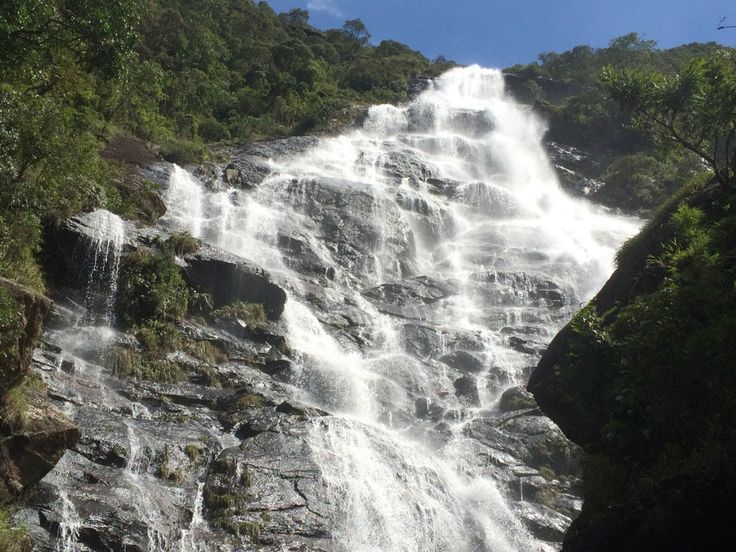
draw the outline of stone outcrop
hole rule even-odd
[[[44,319],[51,307],[50,300],[0,277],[0,290],[16,304],[16,321],[20,328],[15,343],[7,343],[8,350],[3,350],[0,365],[0,475],[0,505],[8,503],[41,480],[56,464],[67,449],[75,444],[80,436],[80,430],[64,414],[50,405],[43,392],[26,383],[34,350],[41,333]]]

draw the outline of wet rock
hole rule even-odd
[[[545,344],[533,340],[521,338],[517,336],[512,336],[508,338],[508,345],[518,352],[530,355],[541,356],[544,352],[546,348]]]
[[[402,338],[405,350],[410,353],[422,358],[428,357],[442,350],[442,336],[434,329],[430,327],[417,324],[405,324],[402,328]]]
[[[429,399],[423,397],[415,400],[415,413],[416,417],[421,418],[425,418],[429,416]]]
[[[428,165],[415,153],[409,150],[403,151],[394,151],[383,154],[378,158],[377,164],[387,176],[398,179],[407,178],[413,181],[424,181],[436,175],[436,169]]]
[[[545,276],[519,272],[485,272],[472,275],[474,281],[484,283],[478,289],[487,299],[489,304],[508,305],[524,305],[538,307],[561,308],[570,303],[574,299],[571,290],[565,290],[555,282]]]
[[[374,188],[364,183],[323,177],[296,180],[287,184],[287,192],[292,206],[309,217],[314,233],[325,253],[330,256],[333,262],[344,270],[347,277],[355,278],[381,270],[389,278],[413,273],[413,263],[415,251],[414,236],[399,207],[393,199],[376,194]]]
[[[50,405],[46,399],[37,393],[32,393],[28,398],[21,427],[3,429],[0,441],[0,473],[2,477],[0,488],[0,505],[16,497],[22,492],[37,483],[57,464],[68,448],[74,446],[81,436],[80,429],[63,413]]]
[[[239,535],[240,540],[253,546],[272,545],[298,549],[312,550],[316,547],[333,548],[327,544],[330,535],[327,519],[327,506],[320,497],[324,491],[319,468],[312,459],[306,436],[309,423],[294,421],[285,430],[264,432],[246,440],[240,447],[227,449],[218,456],[209,470],[204,489],[204,514],[211,524],[226,532]]]
[[[454,386],[456,394],[459,397],[466,398],[471,404],[476,405],[480,404],[479,394],[477,380],[473,377],[465,375],[459,378],[454,381]]]
[[[278,159],[292,156],[299,153],[303,153],[319,144],[319,138],[312,136],[294,136],[286,138],[259,142],[251,142],[238,147],[243,154],[255,156],[267,159]]]
[[[524,387],[518,386],[520,387],[513,387],[505,391],[502,395],[499,402],[499,409],[503,412],[507,412],[526,409],[537,408],[536,402],[532,394],[527,391]]]
[[[254,156],[246,156],[242,155],[237,157],[222,170],[222,182],[228,186],[247,190],[252,189],[261,184],[272,171],[272,169],[268,162],[261,158]]]
[[[441,357],[439,361],[459,371],[467,373],[480,373],[483,369],[483,362],[468,352],[460,350],[461,351],[455,351]]]
[[[203,246],[197,253],[186,257],[186,264],[183,268],[184,276],[190,285],[213,296],[216,308],[238,301],[262,304],[269,319],[278,320],[283,312],[287,294],[272,281],[271,277],[262,269],[243,259],[228,254],[213,247]]]
[[[100,269],[105,266],[113,266],[117,252],[114,246],[106,246],[103,252],[98,251],[99,240],[112,237],[111,232],[115,230],[125,234],[123,243],[119,244],[121,249],[132,244],[128,236],[135,234],[132,224],[123,221],[106,210],[99,209],[94,211],[77,215],[65,221],[55,228],[48,228],[44,236],[45,246],[44,250],[48,257],[46,264],[56,285],[69,286],[85,289],[92,283],[100,284],[108,283],[109,273]]]
[[[571,519],[544,505],[530,502],[520,502],[515,504],[514,509],[518,514],[526,526],[529,528],[533,535],[540,539],[553,542],[561,542],[567,529],[571,523]]]
[[[386,283],[363,292],[363,296],[373,303],[379,311],[404,318],[423,319],[430,317],[431,313],[429,306],[456,293],[456,286],[452,283],[441,282],[430,277],[422,276],[399,282]]]

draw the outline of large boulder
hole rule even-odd
[[[36,393],[27,398],[24,407],[23,422],[21,426],[11,430],[7,429],[0,431],[0,474],[2,482],[0,486],[0,504],[6,503],[15,498],[23,491],[39,482],[58,462],[67,450],[73,446],[81,436],[80,429],[63,413],[50,405],[43,395]]]
[[[268,318],[273,321],[278,320],[283,312],[287,298],[285,291],[274,283],[268,273],[261,268],[245,260],[210,246],[202,246],[197,253],[186,256],[183,274],[189,285],[212,295],[216,307],[220,307],[237,301],[262,304]]]

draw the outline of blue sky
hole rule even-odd
[[[714,41],[736,46],[736,29],[716,31],[722,17],[727,17],[726,23],[736,25],[736,0],[268,0],[275,10],[281,12],[297,7],[310,9],[310,24],[320,28],[339,28],[346,19],[361,18],[373,36],[372,43],[388,38],[406,43],[431,58],[441,54],[464,64],[477,63],[491,67],[502,67],[535,60],[538,53],[545,51],[563,51],[579,44],[604,47],[612,38],[634,31],[656,41],[663,48],[698,41]]]

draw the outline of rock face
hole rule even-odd
[[[0,370],[2,374],[0,381],[0,396],[5,396],[10,389],[18,386],[28,372],[30,362],[38,339],[41,333],[44,319],[51,307],[51,302],[47,298],[32,292],[4,278],[0,278],[0,289],[9,300],[8,311],[14,319],[13,321],[19,328],[16,338],[12,343],[8,343],[9,350],[3,352],[0,362]]]
[[[54,467],[66,450],[75,444],[80,436],[80,430],[64,414],[51,406],[43,393],[23,383],[29,376],[29,369],[33,353],[42,329],[43,320],[51,307],[51,302],[46,298],[0,277],[0,291],[15,304],[15,320],[20,329],[14,343],[2,343],[10,347],[2,352],[0,367],[0,401],[3,405],[0,416],[0,505],[8,503],[37,483]]]
[[[477,181],[476,166],[448,177],[427,152],[445,152],[449,144],[429,135],[441,114],[415,112],[408,123],[424,133],[399,137],[388,146],[372,138],[343,172],[322,174],[319,160],[305,164],[299,156],[322,143],[306,136],[222,150],[224,160],[189,168],[198,179],[174,180],[184,172],[158,163],[144,173],[184,197],[169,198],[169,216],[150,228],[125,222],[121,241],[105,265],[110,268],[134,254],[158,252],[177,229],[188,229],[212,243],[172,258],[190,290],[210,296],[215,309],[238,302],[263,304],[268,320],[259,324],[215,316],[210,308],[164,324],[166,340],[152,361],[144,331],[117,323],[91,324],[87,297],[90,245],[102,242],[88,213],[74,218],[48,239],[46,254],[60,268],[54,321],[36,354],[34,367],[50,387],[52,399],[84,428],[84,435],[27,499],[18,516],[37,540],[39,552],[51,552],[71,530],[79,552],[165,550],[338,552],[357,542],[349,527],[369,528],[360,538],[385,550],[409,550],[408,535],[396,535],[386,511],[396,504],[416,539],[456,533],[468,549],[484,549],[485,516],[464,489],[481,487],[477,502],[498,501],[499,535],[527,542],[530,533],[545,550],[553,550],[579,509],[578,451],[520,389],[501,393],[520,382],[543,351],[546,339],[577,301],[568,276],[572,261],[548,254],[536,239],[529,248],[514,243],[526,225],[504,234],[504,224],[518,213],[518,199],[498,180]],[[454,112],[448,122],[459,157],[470,148],[491,167],[495,161],[476,144],[500,125],[486,112],[470,109]],[[124,362],[144,362],[137,379],[123,375]],[[454,540],[424,542],[424,547],[454,548]],[[174,367],[176,377],[149,378]],[[462,462],[445,453],[461,450]],[[109,269],[100,279],[115,281]]]
[[[286,301],[286,294],[283,289],[273,283],[269,275],[262,269],[242,259],[236,258],[212,247],[205,246],[195,254],[186,256],[186,265],[183,269],[184,275],[191,287],[212,295],[216,308],[239,301],[262,304],[269,319],[278,320],[283,312]]]

